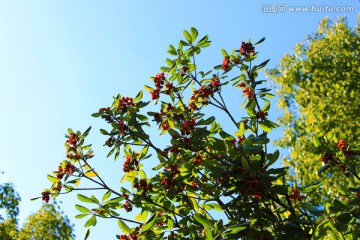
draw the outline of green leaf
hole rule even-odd
[[[184,30],[183,33],[184,36],[186,40],[190,43],[192,43],[192,38],[188,31]]]
[[[135,103],[141,100],[143,96],[143,92],[141,89],[140,91],[137,95],[133,101]]]
[[[90,234],[90,229],[88,229],[85,236],[84,240],[88,239],[88,238]]]
[[[223,57],[226,57],[230,55],[225,51],[227,50],[221,49],[221,54],[222,52]]]
[[[93,203],[97,204],[97,202],[91,198],[85,196],[80,194],[77,194],[77,197],[80,201],[89,203]]]
[[[210,117],[207,119],[206,120],[202,119],[197,123],[196,124],[197,126],[202,125],[208,125],[214,122],[215,121],[215,117],[213,116],[211,117]]]
[[[321,144],[319,140],[315,135],[313,138],[313,143],[316,148],[319,148],[317,147],[321,146]]]
[[[111,190],[107,191],[104,195],[102,199],[102,202],[106,201],[110,196],[111,195],[111,191],[109,191]]]
[[[190,30],[191,37],[193,41],[195,41],[198,35],[198,33],[197,29],[196,29],[193,27],[191,27]]]
[[[55,177],[48,174],[47,177],[51,182],[56,183],[60,180]]]
[[[261,110],[263,112],[267,112],[270,108],[270,101],[266,99],[265,100],[266,104],[264,106]]]
[[[173,45],[169,45],[169,48],[168,53],[172,55],[175,55],[176,57],[177,53],[176,50]]]
[[[284,195],[288,194],[288,188],[290,188],[286,185],[273,185],[272,188],[272,190],[276,193],[280,195]]]
[[[330,168],[331,168],[331,165],[327,164],[325,165],[320,168],[319,169],[317,173],[319,174],[317,175],[320,175],[324,172]]]
[[[317,181],[311,184],[306,185],[302,187],[299,187],[299,189],[301,192],[302,193],[310,193],[314,191],[318,188],[321,183],[321,181]]]
[[[226,229],[231,231],[231,233],[237,233],[238,231],[242,231],[248,228],[248,225],[242,224],[240,225],[227,227]]]
[[[100,129],[100,132],[104,135],[109,135],[109,133],[104,129]]]
[[[271,165],[278,159],[280,154],[279,150],[276,150],[275,152],[271,154],[267,154],[267,159],[268,157],[269,163],[267,164]]]
[[[146,85],[144,85],[144,89],[150,92],[152,92],[154,89]]]
[[[340,223],[344,224],[348,224],[352,219],[352,218],[351,214],[346,212],[347,213],[344,213],[336,217],[336,218]]]
[[[79,214],[74,217],[77,219],[81,219],[89,215],[90,214]]]
[[[80,136],[84,138],[87,137],[91,129],[91,126]]]
[[[251,137],[253,138],[248,138],[246,139],[254,143],[259,144],[267,144],[270,140],[266,137]]]
[[[88,219],[84,226],[84,227],[95,226],[97,224],[97,220],[95,216],[94,215],[89,219]]]
[[[144,225],[140,230],[140,233],[142,233],[149,230],[150,229],[154,226],[158,216],[156,212],[147,220],[147,221]]]
[[[262,130],[266,132],[270,132],[273,128],[277,128],[278,126],[278,125],[270,121],[266,120],[267,121],[263,121],[259,123],[260,126]]]
[[[243,122],[241,122],[239,128],[239,136],[243,136],[246,130],[246,124]]]
[[[140,176],[142,179],[146,179],[146,174],[141,168],[139,171]]]
[[[265,40],[265,37],[263,37],[263,38],[259,40],[259,41],[254,44],[254,46],[255,46],[261,43]]]
[[[210,220],[201,215],[197,213],[194,214],[194,219],[199,223],[206,227],[213,228],[214,228],[214,226]]]
[[[103,115],[103,113],[97,112],[98,113],[94,113],[90,116],[95,117],[99,117]]]
[[[120,219],[118,219],[118,225],[121,230],[124,234],[128,234],[132,232],[130,228]]]
[[[91,213],[91,211],[87,208],[77,204],[75,206],[77,210],[78,210],[83,213]]]

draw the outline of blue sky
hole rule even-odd
[[[317,25],[323,17],[328,16],[333,19],[339,16],[347,16],[349,25],[354,27],[360,3],[352,0],[312,1],[287,0],[225,1],[165,1],[161,0],[109,1],[82,0],[66,1],[5,0],[0,2],[0,153],[0,169],[6,173],[0,176],[0,182],[9,181],[13,182],[22,198],[20,220],[39,209],[41,201],[30,202],[29,199],[38,196],[41,191],[49,185],[46,175],[55,169],[60,161],[65,158],[64,135],[68,127],[84,130],[92,124],[93,130],[89,137],[89,143],[93,143],[96,157],[94,163],[105,178],[116,186],[121,176],[122,159],[117,162],[105,158],[107,149],[101,147],[106,139],[96,130],[103,125],[101,121],[89,116],[100,108],[112,104],[112,96],[119,94],[133,96],[149,82],[149,77],[159,72],[159,67],[164,65],[168,44],[176,44],[182,36],[182,30],[196,27],[201,35],[208,34],[214,43],[202,53],[205,57],[201,58],[202,69],[209,69],[222,62],[222,57],[219,51],[222,47],[228,50],[240,47],[240,43],[249,39],[257,40],[266,36],[266,41],[258,48],[261,60],[272,59],[267,67],[275,67],[284,53],[290,53],[297,42],[303,41],[306,35],[316,31]],[[77,239],[83,239],[85,232],[83,220],[75,220],[74,216],[78,213],[74,206],[76,193],[58,198],[63,201],[62,208],[75,225]],[[90,239],[114,239],[115,234],[120,233],[116,221],[99,220],[97,227],[92,229]],[[339,12],[290,12],[289,6],[353,6],[355,11]],[[285,5],[285,12],[269,13],[269,6],[278,4]],[[274,119],[281,113],[273,106],[271,115]]]

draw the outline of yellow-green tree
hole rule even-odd
[[[60,239],[58,240],[72,239],[74,238],[73,227],[67,217],[62,215],[56,208],[59,207],[55,204],[46,204],[37,212],[29,216],[20,231],[17,239],[29,240],[27,239],[34,239],[53,240]]]
[[[3,240],[11,240],[15,239],[20,240],[31,240],[35,239],[50,240],[69,240],[74,238],[73,227],[68,218],[58,211],[59,206],[56,203],[52,204],[43,205],[39,211],[29,216],[21,228],[19,228],[17,219],[19,212],[19,204],[21,199],[19,195],[15,190],[14,186],[10,183],[5,183],[0,186],[0,209],[5,210],[6,216],[0,215],[0,238]]]
[[[284,129],[282,136],[277,142],[277,146],[290,148],[290,154],[284,162],[286,166],[290,166],[294,169],[293,176],[297,183],[302,185],[311,183],[319,179],[318,170],[328,160],[315,149],[313,142],[314,137],[318,138],[323,145],[336,147],[340,138],[353,143],[359,140],[360,132],[359,126],[360,100],[360,57],[359,14],[358,23],[353,29],[348,26],[345,18],[336,19],[332,24],[328,18],[324,18],[319,24],[317,32],[307,37],[305,42],[298,43],[295,47],[293,53],[284,55],[276,69],[267,70],[267,74],[277,83],[277,91],[279,98],[279,107],[284,110],[284,115],[280,118],[280,122]],[[343,187],[351,185],[355,187],[356,177],[350,174],[352,170],[340,162],[331,168],[331,177],[323,180],[323,187],[318,189],[318,194],[313,197],[313,202],[318,204],[327,203],[329,207],[335,198],[344,195]],[[315,145],[321,144],[315,139]],[[326,168],[331,167],[328,163]]]

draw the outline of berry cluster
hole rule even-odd
[[[227,71],[229,68],[230,61],[230,57],[228,56],[226,56],[223,61],[222,64],[222,69],[223,71]]]
[[[116,109],[117,112],[121,110],[123,112],[127,111],[128,107],[134,107],[135,105],[132,98],[128,97],[122,97],[119,101],[118,105]]]
[[[203,160],[202,156],[198,153],[197,153],[193,161],[194,166],[196,166],[200,164],[201,164],[201,163]]]
[[[166,175],[168,175],[168,177],[162,179],[161,184],[165,186],[166,190],[170,190],[172,186],[174,186],[177,182],[177,180],[173,178],[175,178],[177,174],[180,174],[179,166],[177,164],[173,164],[173,165],[164,168],[165,171],[170,172]],[[183,186],[180,186],[177,190],[177,192],[179,192],[183,190]]]
[[[50,192],[49,191],[46,191],[42,192],[42,200],[46,203],[48,203],[50,199]]]
[[[182,135],[190,135],[193,130],[194,130],[195,124],[195,118],[190,118],[192,119],[187,120],[184,122],[180,124],[181,128],[181,130],[180,130]]]
[[[64,175],[64,174],[68,174],[69,175],[73,174],[75,170],[75,166],[70,163],[71,162],[66,162],[65,167],[63,170],[62,166],[58,166],[58,169],[56,177],[60,180],[61,180]]]
[[[348,151],[347,142],[344,140],[340,139],[338,142],[338,145],[337,145],[340,150],[342,151],[346,158],[350,158],[353,154],[353,151],[349,150]]]
[[[123,206],[123,208],[124,208],[126,212],[131,212],[133,207],[131,203],[128,201],[127,200]]]
[[[256,117],[257,119],[266,120],[266,116],[268,116],[268,112],[265,112],[259,111],[256,113]]]
[[[127,134],[129,129],[127,125],[124,123],[122,119],[120,119],[117,125],[118,127],[119,133],[123,135],[126,135]]]
[[[141,189],[142,191],[142,195],[145,195],[147,191],[152,191],[152,185],[147,183],[146,179],[140,179],[140,181],[134,184],[134,188],[139,189],[137,190]]]
[[[69,137],[67,141],[66,142],[71,148],[75,149],[77,147],[77,143],[79,140],[79,139],[75,133],[73,132],[71,132]]]
[[[193,90],[193,94],[190,99],[189,104],[189,108],[193,111],[198,110],[198,104],[204,105],[208,105],[210,100],[208,99],[213,96],[215,92],[219,91],[220,87],[220,82],[219,78],[215,73],[212,80],[208,85],[204,86],[205,85],[200,86],[199,90]]]
[[[138,154],[134,155],[136,156],[131,155],[127,155],[125,159],[125,161],[123,165],[123,169],[121,169],[125,172],[129,172],[134,170],[138,168],[138,163],[137,156]]]
[[[163,87],[165,78],[164,73],[159,73],[154,77],[155,87],[156,89],[150,92],[151,96],[152,96],[152,100],[156,100],[159,99],[160,95],[160,92]],[[170,87],[168,86],[167,86],[168,88]]]
[[[289,195],[289,199],[292,200],[299,200],[299,201],[304,198],[306,197],[302,195],[301,195],[299,190],[295,187],[295,188],[291,190],[291,194]]]
[[[137,233],[134,233],[130,234],[125,234],[118,236],[120,235],[117,235],[118,239],[123,240],[138,240],[138,238]]]
[[[248,43],[242,42],[242,44],[240,48],[240,52],[243,56],[248,57],[250,55],[254,55],[255,53],[255,47],[251,44],[253,43]]]
[[[334,155],[330,153],[326,153],[322,156],[324,157],[321,157],[322,162],[326,165],[327,164],[333,165],[334,166],[338,164],[338,162]]]
[[[248,87],[246,88],[242,91],[244,94],[248,96],[248,98],[251,98],[253,96],[254,90],[252,88]]]

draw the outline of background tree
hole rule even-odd
[[[73,226],[70,222],[69,219],[60,212],[60,207],[55,203],[53,204],[47,204],[43,205],[39,211],[31,215],[27,218],[19,232],[18,239],[25,239],[23,240],[34,239],[54,240],[56,239],[61,240],[70,239],[74,239],[75,235],[73,233]]]
[[[284,128],[281,139],[277,141],[277,146],[290,148],[291,152],[284,164],[294,169],[294,179],[298,180],[303,184],[311,183],[318,179],[317,170],[322,166],[321,155],[316,151],[312,141],[313,136],[320,138],[329,146],[334,146],[338,143],[338,139],[344,139],[350,142],[358,141],[360,134],[359,122],[360,104],[360,57],[360,47],[359,24],[352,30],[346,23],[346,18],[341,18],[332,23],[326,17],[320,22],[317,32],[307,37],[306,42],[297,44],[293,54],[287,54],[282,58],[278,67],[267,71],[268,75],[277,83],[277,91],[279,98],[279,107],[285,111],[280,123]],[[337,180],[325,181],[322,189],[315,201],[322,201],[329,193],[332,197],[337,195],[342,186],[347,186],[351,180],[345,177],[349,174],[349,170],[340,165],[338,171],[334,171],[333,175]]]
[[[312,183],[321,178],[318,173],[322,174],[322,170],[330,168],[317,191],[312,197],[313,205],[325,206],[326,215],[330,216],[332,209],[328,206],[334,206],[334,201],[341,197],[346,200],[348,187],[359,187],[359,178],[352,174],[355,167],[345,163],[346,159],[342,161],[333,159],[333,152],[321,146],[322,145],[337,147],[343,144],[337,140],[342,139],[354,143],[359,142],[360,130],[359,126],[360,100],[360,49],[359,22],[353,30],[347,24],[345,18],[341,18],[331,23],[328,18],[324,18],[319,24],[317,32],[307,37],[305,42],[297,44],[294,49],[294,53],[284,55],[276,69],[267,70],[267,74],[277,83],[277,93],[279,97],[279,107],[284,110],[284,114],[280,119],[280,124],[284,127],[282,137],[276,142],[277,146],[289,148],[291,153],[284,161],[284,166],[289,166],[294,170],[291,175],[292,180],[299,185]],[[320,152],[315,148],[313,142],[320,147]]]
[[[39,239],[50,240],[57,239],[61,240],[66,239],[73,239],[75,236],[73,232],[73,227],[67,217],[63,215],[58,204],[55,202],[51,204],[43,205],[39,211],[29,216],[20,229],[18,225],[19,204],[21,200],[20,195],[16,192],[12,183],[5,183],[0,186],[0,208],[5,210],[6,216],[0,216],[0,233],[1,239],[6,240],[21,239],[25,240],[34,239]]]

